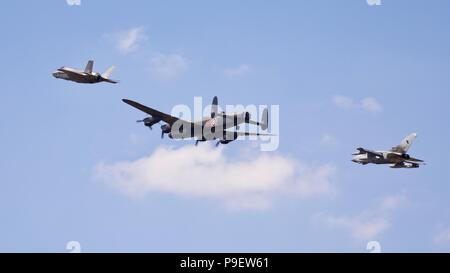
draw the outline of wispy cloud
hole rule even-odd
[[[443,228],[438,232],[434,238],[434,243],[439,244],[449,244],[450,242],[450,228],[446,227],[448,228]]]
[[[325,213],[318,214],[315,218],[316,221],[329,227],[334,229],[335,228],[347,230],[355,239],[362,240],[370,240],[375,239],[382,233],[388,230],[392,224],[392,213],[408,204],[407,198],[402,193],[397,195],[392,195],[384,197],[375,207],[364,211],[359,214],[352,216],[336,216]]]
[[[115,40],[117,50],[123,54],[128,54],[133,52],[139,49],[142,44],[148,40],[148,38],[143,27],[135,27],[125,31],[117,33],[112,35],[107,35]]]
[[[335,190],[333,179],[336,168],[331,165],[309,166],[292,159],[278,155],[266,153],[262,153],[253,158],[230,158],[223,152],[223,148],[214,148],[210,145],[188,146],[177,149],[161,147],[149,156],[132,161],[119,162],[110,164],[102,163],[98,164],[95,169],[95,177],[111,185],[120,191],[132,197],[143,197],[153,192],[165,192],[184,197],[213,199],[223,202],[228,208],[239,209],[262,209],[270,207],[275,199],[280,196],[292,196],[306,198],[333,194]]]
[[[337,138],[332,135],[328,134],[323,134],[321,139],[321,143],[322,145],[331,146],[336,146],[339,142]]]
[[[186,58],[179,54],[169,54],[169,55],[158,53],[152,57],[150,61],[151,67],[151,71],[154,77],[165,80],[174,79],[188,68],[188,62]]]
[[[337,95],[333,97],[333,101],[335,105],[342,109],[348,110],[355,109],[360,109],[369,112],[374,113],[378,113],[383,111],[383,107],[379,101],[372,97],[368,97],[363,99],[359,101],[355,101],[354,99],[347,97],[339,95]]]
[[[249,73],[250,71],[250,66],[246,64],[242,64],[238,66],[238,67],[226,69],[224,71],[225,76],[230,77],[228,78],[241,77]]]

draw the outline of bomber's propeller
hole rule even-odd
[[[158,123],[160,123],[160,120],[156,118],[152,117],[147,117],[141,120],[138,120],[135,122],[140,123],[144,123],[144,124],[147,128],[148,126],[150,130],[152,130],[152,126]]]
[[[142,120],[138,120],[135,122],[140,123],[146,123],[146,120],[149,118],[146,118]],[[147,124],[143,124],[146,126],[151,130],[152,130],[152,126],[148,126]]]

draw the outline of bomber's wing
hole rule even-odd
[[[374,151],[365,149],[363,148],[357,148],[358,152],[359,153],[352,154],[355,155],[368,154],[368,155],[376,157],[383,157],[383,154],[379,152]]]
[[[129,105],[134,107],[154,117],[160,118],[163,121],[167,123],[172,126],[175,122],[180,121],[184,123],[185,124],[192,124],[191,122],[185,121],[167,114],[161,112],[131,100],[125,99],[121,100]]]
[[[244,132],[236,131],[238,132],[228,131],[224,131],[225,134],[235,134],[237,136],[277,136],[273,134],[259,133],[248,132]]]

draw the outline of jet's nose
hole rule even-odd
[[[60,78],[61,74],[61,72],[57,70],[58,71],[56,71],[52,73],[53,77],[58,78]]]

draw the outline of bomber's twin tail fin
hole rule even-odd
[[[261,119],[260,126],[262,130],[267,130],[268,126],[268,110],[266,107],[263,111]]]

